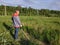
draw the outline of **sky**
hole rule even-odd
[[[23,7],[31,7],[37,9],[47,9],[56,10],[60,10],[60,0],[0,0],[0,5],[3,4],[4,5],[15,6],[19,5]]]

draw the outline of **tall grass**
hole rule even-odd
[[[5,40],[6,43],[4,44],[6,45],[7,43],[13,45],[18,45],[16,44],[21,45],[40,45],[33,41],[32,43],[33,38],[38,40],[46,44],[47,45],[60,45],[60,18],[58,17],[50,17],[36,16],[20,16],[21,24],[22,22],[23,26],[19,31],[19,36],[18,36],[20,40],[19,42],[14,42],[14,40],[10,32],[12,32],[14,35],[14,28],[10,26],[12,26],[13,25],[11,20],[11,16],[0,16],[0,41],[3,42]],[[29,35],[26,35],[32,37],[32,39],[28,40],[27,39],[21,31],[23,28],[23,32],[24,31]]]

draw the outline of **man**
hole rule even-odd
[[[14,38],[17,39],[18,37],[18,31],[20,27],[22,27],[21,23],[19,19],[19,12],[20,11],[16,10],[12,17],[12,19],[15,30]]]

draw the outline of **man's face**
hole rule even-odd
[[[19,14],[19,11],[16,11],[17,14]]]

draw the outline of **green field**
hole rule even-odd
[[[23,27],[19,30],[19,36],[18,36],[18,39],[21,39],[19,41],[14,41],[14,39],[13,40],[14,28],[12,27],[13,24],[12,24],[11,16],[0,16],[0,43],[1,45],[60,45],[60,17],[43,17],[43,16],[20,16],[21,23],[23,24]],[[22,30],[24,30],[22,31]],[[23,31],[25,31],[23,32]]]

